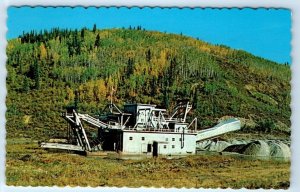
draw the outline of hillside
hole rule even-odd
[[[185,36],[144,30],[138,27],[128,29],[90,30],[85,28],[80,30],[64,30],[56,28],[48,31],[25,33],[18,38],[9,40],[7,47],[7,87],[8,93],[6,101],[7,110],[6,114],[7,122],[6,128],[8,137],[18,137],[47,138],[58,135],[63,136],[66,129],[66,122],[59,116],[67,107],[76,106],[80,112],[85,112],[97,115],[110,99],[110,91],[114,89],[114,102],[121,107],[126,102],[152,103],[172,110],[178,100],[188,100],[192,103],[194,108],[191,117],[199,117],[199,127],[206,127],[215,124],[219,118],[226,116],[240,117],[246,123],[241,132],[245,133],[280,134],[290,136],[290,94],[291,88],[290,83],[291,75],[290,66],[276,63],[253,55],[244,51],[232,49],[222,45],[214,45]]]

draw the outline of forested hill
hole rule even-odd
[[[6,102],[7,108],[7,136],[50,137],[65,129],[66,124],[59,114],[68,107],[76,105],[79,111],[96,115],[109,100],[112,87],[115,91],[114,96],[114,102],[121,107],[126,102],[153,103],[171,110],[179,100],[188,100],[192,103],[194,108],[191,116],[199,118],[199,126],[204,127],[213,125],[220,118],[226,116],[241,117],[246,123],[242,131],[275,133],[279,132],[289,134],[290,130],[290,86],[291,72],[289,66],[275,63],[240,50],[235,50],[222,45],[214,45],[185,36],[151,31],[146,31],[140,27],[127,29],[91,30],[85,28],[80,30],[63,30],[55,28],[49,31],[25,33],[18,38],[9,40],[7,47],[7,87],[8,93]]]

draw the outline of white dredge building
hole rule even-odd
[[[65,113],[63,116],[69,124],[68,130],[69,138],[69,143],[42,143],[40,147],[47,148],[54,148],[79,151],[116,151],[123,154],[147,154],[155,156],[160,155],[183,155],[196,153],[196,142],[211,138],[213,138],[228,132],[239,130],[241,126],[239,120],[234,118],[221,122],[212,128],[201,130],[197,130],[197,118],[193,119],[190,123],[186,122],[187,116],[192,107],[189,103],[178,105],[171,116],[166,117],[166,110],[157,108],[156,105],[146,104],[125,104],[123,112],[111,102],[105,109],[102,115],[97,118],[91,116],[87,114],[82,114],[78,113],[74,110],[70,113]],[[89,136],[84,127],[85,122],[98,129],[98,134],[96,139]]]

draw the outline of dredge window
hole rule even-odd
[[[145,137],[140,138],[142,139],[143,142],[145,139]]]
[[[129,140],[133,140],[133,137],[129,137]]]

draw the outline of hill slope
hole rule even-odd
[[[93,114],[97,114],[110,98],[112,88],[116,90],[114,94],[114,101],[120,106],[127,102],[152,103],[171,109],[175,106],[177,101],[182,99],[191,101],[194,107],[192,117],[199,117],[199,127],[212,126],[219,118],[229,115],[243,118],[247,124],[243,127],[243,132],[283,133],[290,135],[290,86],[291,72],[289,66],[278,64],[252,55],[244,51],[231,49],[225,46],[212,45],[208,43],[185,36],[136,29],[130,29],[91,30],[85,29],[77,31],[55,29],[38,33],[33,32],[24,34],[18,38],[9,41],[7,48],[7,68],[8,72],[7,83],[8,94],[6,102],[7,108],[7,137],[50,137],[58,134],[62,134],[67,125],[59,116],[67,106],[77,106],[79,111]]]

